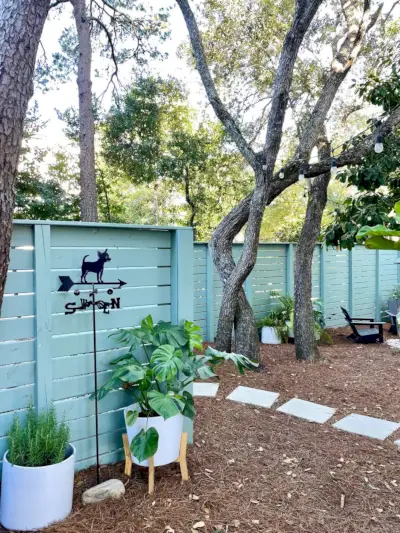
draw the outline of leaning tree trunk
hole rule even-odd
[[[49,7],[49,0],[0,0],[0,7],[0,229],[0,311],[2,303],[9,261],[9,256],[12,228],[12,220],[15,197],[15,187],[19,154],[23,135],[23,122],[27,111],[28,103],[33,94],[33,77],[38,46]]]
[[[322,217],[327,201],[327,192],[330,179],[330,171],[320,176],[316,177],[311,185],[310,190],[305,220],[296,249],[294,272],[294,295],[295,299],[294,314],[294,331],[296,351],[296,358],[300,360],[316,360],[319,356],[318,346],[315,339],[312,300],[312,265],[314,250],[320,234]],[[318,142],[319,157],[322,161],[330,156],[330,147],[324,135]]]
[[[81,219],[84,221],[98,221],[96,180],[95,167],[95,158],[94,137],[95,133],[92,96],[91,66],[92,64],[92,51],[90,31],[90,20],[87,14],[86,9],[85,0],[72,0],[74,11],[74,15],[78,38],[79,48],[79,54],[78,75],[77,80],[79,96],[79,122],[80,156],[80,201]]]

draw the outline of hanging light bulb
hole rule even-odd
[[[371,215],[370,217],[369,215],[367,218],[368,221],[371,221],[372,219]]]
[[[331,162],[331,173],[332,175],[336,175],[338,172],[337,160],[334,157]]]
[[[374,151],[379,154],[380,153],[381,153],[384,151],[383,138],[381,134],[379,134],[376,139],[375,148],[374,146]]]
[[[279,173],[279,177],[280,179],[284,179],[285,174],[284,173],[284,169],[282,168]]]
[[[299,181],[301,182],[305,180],[304,168],[303,165],[300,169],[299,177]]]

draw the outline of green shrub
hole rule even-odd
[[[389,298],[391,300],[400,300],[400,285],[397,285],[393,290]]]
[[[54,407],[37,414],[32,405],[28,409],[27,418],[25,424],[21,425],[19,418],[15,415],[8,434],[9,448],[7,459],[13,465],[28,467],[38,467],[56,464],[63,461],[66,456],[67,447],[69,443],[69,428],[65,422],[58,423]]]

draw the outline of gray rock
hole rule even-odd
[[[107,499],[118,499],[122,497],[125,493],[125,487],[121,480],[115,479],[110,479],[85,491],[82,496],[82,500],[83,504],[97,503]]]

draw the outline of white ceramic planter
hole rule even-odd
[[[179,414],[166,420],[160,416],[147,418],[143,417],[138,417],[135,423],[130,427],[126,422],[126,413],[131,410],[141,411],[138,404],[134,404],[124,409],[125,421],[129,443],[142,429],[146,430],[152,427],[156,429],[159,435],[158,449],[154,457],[154,466],[160,466],[165,465],[173,462],[177,460],[179,456],[181,436],[183,427],[183,415]],[[140,462],[131,454],[134,463],[141,466],[148,467],[148,460]]]
[[[276,329],[272,327],[268,327],[264,326],[261,331],[261,342],[264,344],[281,344],[281,341],[279,336],[277,333]]]
[[[60,463],[53,465],[41,467],[24,467],[12,465],[7,459],[7,451],[4,456],[2,475],[0,519],[2,525],[8,530],[28,531],[37,530],[64,519],[70,514],[72,508],[75,461],[75,448],[70,444],[66,459]]]

